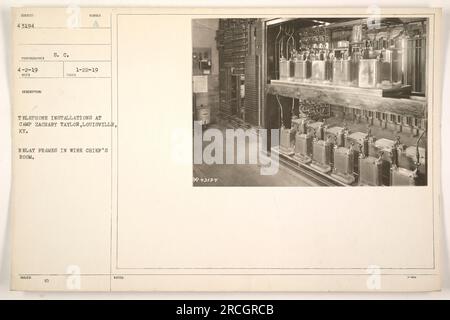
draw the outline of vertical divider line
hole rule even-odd
[[[111,125],[110,150],[110,210],[110,265],[109,286],[109,290],[112,291],[112,251],[113,229],[113,133],[114,125]],[[114,123],[113,110],[113,76],[112,53],[112,13],[110,13],[110,71],[111,75],[110,80],[110,119],[111,123]]]
[[[118,141],[119,139],[119,79],[119,70],[118,66],[119,54],[118,50],[119,42],[119,25],[118,20],[119,14],[116,14],[116,24],[115,28],[116,36],[116,87],[116,131],[116,180],[115,178],[116,184],[116,230],[115,228],[116,234],[116,241],[115,245],[116,257],[116,263],[115,268],[120,270],[118,262],[119,232],[119,185],[119,151],[118,153],[119,145]]]

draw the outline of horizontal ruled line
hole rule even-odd
[[[114,273],[110,274],[77,274],[80,276],[147,276],[215,276],[363,276],[367,277],[369,273]],[[431,273],[381,273],[380,276],[412,276],[416,275],[421,276],[437,276],[437,274]],[[74,276],[71,274],[19,274],[19,276],[24,277],[29,276],[33,277],[46,276],[52,276],[57,277],[61,276],[65,277]]]
[[[111,46],[111,43],[22,43],[18,45],[24,46],[29,45],[53,45],[57,46],[62,45],[98,45]]]
[[[57,26],[53,27],[49,27],[44,26],[40,27],[35,27],[31,29],[63,29],[68,30],[85,29],[110,29],[110,27],[69,27],[59,27]]]
[[[76,78],[81,79],[93,79],[98,78],[105,79],[109,79],[112,77],[84,77],[78,76],[80,77],[74,77],[68,76],[66,77],[20,77],[20,79],[72,79]]]
[[[33,63],[52,62],[111,62],[111,60],[36,60],[21,59],[20,62]]]

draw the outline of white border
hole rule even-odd
[[[442,67],[444,77],[441,115],[443,120],[442,125],[441,167],[442,177],[442,228],[444,232],[441,247],[444,253],[442,263],[443,288],[441,292],[423,293],[366,293],[362,294],[354,293],[203,293],[75,293],[53,293],[13,292],[9,291],[10,260],[9,201],[10,167],[11,163],[10,140],[10,94],[9,81],[11,72],[10,65],[10,7],[31,5],[36,6],[61,6],[65,5],[98,6],[123,6],[123,1],[111,1],[97,2],[84,0],[72,1],[13,1],[3,0],[1,4],[0,45],[0,62],[2,66],[1,70],[8,71],[0,73],[0,223],[0,299],[91,299],[95,298],[174,299],[203,299],[207,298],[224,299],[309,299],[313,298],[330,299],[348,299],[352,298],[365,299],[398,299],[402,298],[421,299],[450,299],[450,271],[449,260],[450,252],[449,248],[450,212],[446,205],[450,200],[450,168],[445,164],[450,164],[450,130],[449,115],[450,94],[449,79],[450,69],[448,58]],[[450,3],[444,0],[438,1],[402,0],[357,1],[340,0],[340,7],[359,7],[375,5],[383,7],[443,7],[443,47],[445,51],[444,56],[449,56],[449,39]],[[167,6],[190,7],[206,6],[225,7],[238,7],[243,5],[242,1],[233,0],[208,2],[199,0],[193,1],[133,1],[127,2],[127,6]],[[285,1],[254,0],[245,2],[245,7],[295,7],[336,7],[336,2],[329,0],[303,0]]]

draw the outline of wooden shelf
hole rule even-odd
[[[390,113],[421,118],[426,116],[427,104],[425,100],[419,100],[407,98],[398,98],[386,97],[386,95],[394,95],[410,89],[406,87],[383,89],[369,89],[356,87],[307,82],[299,82],[280,80],[272,80],[271,83],[266,85],[266,94],[277,95],[300,99],[306,99],[329,104],[363,109],[378,112]]]

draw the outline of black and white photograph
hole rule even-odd
[[[368,17],[326,16],[297,17],[192,19],[193,163],[193,186],[427,186],[428,149],[427,116],[429,108],[428,69],[430,47],[427,38],[429,27],[428,19],[415,16],[385,16],[377,14]]]
[[[167,318],[289,318],[283,307],[259,299],[346,299],[449,298],[449,211],[445,206],[450,188],[450,147],[449,32],[450,5],[428,3],[424,0],[326,3],[315,2],[245,4],[192,4],[166,7],[125,5],[98,6],[77,4],[65,6],[3,5],[6,19],[0,37],[8,50],[0,50],[5,71],[0,82],[4,150],[0,165],[7,169],[0,179],[5,193],[0,224],[0,248],[4,248],[0,281],[0,298],[15,299],[151,299],[179,301],[161,305]],[[297,316],[303,307],[294,307]],[[195,299],[213,301],[211,305]]]

